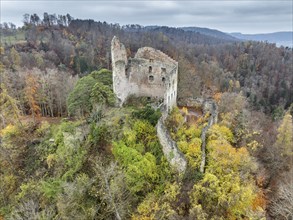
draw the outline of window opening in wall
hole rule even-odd
[[[151,99],[151,97],[147,97],[147,100],[150,101]]]
[[[149,73],[153,72],[152,71],[152,66],[149,66]]]
[[[162,77],[162,82],[165,82],[166,78],[165,80],[165,77]]]
[[[150,82],[154,81],[154,76],[153,75],[149,75],[149,80]]]
[[[161,68],[161,72],[164,73],[166,73],[166,68]]]
[[[128,67],[126,67],[125,70],[125,76],[128,76]]]

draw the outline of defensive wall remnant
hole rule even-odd
[[[113,72],[113,89],[121,107],[126,100],[128,96],[131,95],[154,98],[162,101],[163,116],[159,120],[157,127],[157,134],[165,156],[173,168],[175,168],[179,173],[183,173],[186,169],[187,163],[184,156],[177,147],[176,143],[171,138],[164,124],[164,119],[166,118],[167,114],[176,104],[177,97],[178,69],[178,63],[174,60],[162,52],[153,48],[147,47],[140,48],[135,55],[134,58],[127,58],[127,54],[125,46],[121,43],[118,38],[114,36],[111,43],[112,70]]]

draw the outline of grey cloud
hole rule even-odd
[[[1,22],[6,21],[11,21],[19,25],[21,25],[22,15],[26,13],[36,13],[41,15],[45,12],[51,13],[62,14],[70,13],[74,18],[89,19],[93,19],[99,21],[105,21],[113,23],[120,23],[121,25],[134,23],[144,25],[150,25],[185,26],[194,26],[214,28],[222,31],[229,32],[239,31],[244,33],[267,32],[271,32],[285,30],[292,30],[292,1],[264,1],[260,0],[256,1],[247,1],[243,0],[233,1],[158,1],[67,1],[15,1],[1,0]]]
[[[247,5],[244,7],[236,8],[234,12],[235,12],[235,14],[247,15],[249,16],[254,15],[258,15],[260,14],[266,16],[272,16],[277,15],[288,14],[288,15],[292,14],[292,1],[286,1],[268,2],[262,1],[264,2],[256,2],[256,4],[251,5]]]

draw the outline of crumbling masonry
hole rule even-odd
[[[187,162],[184,156],[177,147],[176,143],[173,141],[164,125],[164,120],[170,110],[176,105],[177,93],[178,63],[162,52],[149,47],[140,48],[137,52],[134,58],[127,59],[127,55],[126,50],[123,44],[121,44],[117,37],[114,37],[111,44],[112,67],[113,75],[113,90],[119,101],[120,105],[124,103],[129,95],[133,95],[154,98],[159,100],[163,100],[163,115],[159,120],[157,126],[157,134],[165,156],[173,168],[182,174],[186,170]]]
[[[139,48],[134,58],[127,58],[126,50],[124,46],[117,37],[113,37],[111,45],[112,66],[113,76],[113,89],[119,101],[120,105],[124,103],[129,95],[133,95],[154,98],[163,100],[165,110],[170,110],[174,106],[176,106],[177,92],[178,63],[162,52],[158,50],[148,47]]]

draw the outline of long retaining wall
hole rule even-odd
[[[187,165],[187,162],[182,152],[178,149],[177,145],[172,139],[167,129],[164,124],[164,120],[165,118],[163,115],[159,120],[156,127],[157,129],[157,135],[162,146],[163,152],[171,166],[175,169],[180,173],[184,173],[186,169]]]
[[[202,157],[200,167],[200,172],[204,174],[206,162],[206,134],[208,130],[212,125],[217,123],[218,115],[218,110],[217,106],[215,102],[211,100],[207,100],[209,101],[204,102],[203,106],[204,114],[208,112],[210,112],[211,115],[210,115],[207,126],[204,127],[201,134],[202,145],[201,146]]]
[[[167,129],[164,124],[164,120],[167,118],[167,113],[163,113],[162,117],[159,120],[156,127],[157,129],[157,135],[161,144],[163,148],[163,152],[172,167],[176,169],[180,173],[184,173],[186,169],[187,165],[187,161],[184,155],[178,148],[176,142],[173,141]],[[187,103],[183,103],[189,107],[202,107],[204,115],[209,112],[210,116],[207,125],[203,128],[201,136],[202,143],[201,148],[202,155],[201,156],[200,172],[204,173],[206,162],[206,134],[208,130],[212,125],[217,123],[218,115],[218,108],[216,104],[213,100],[199,99],[192,99]]]

